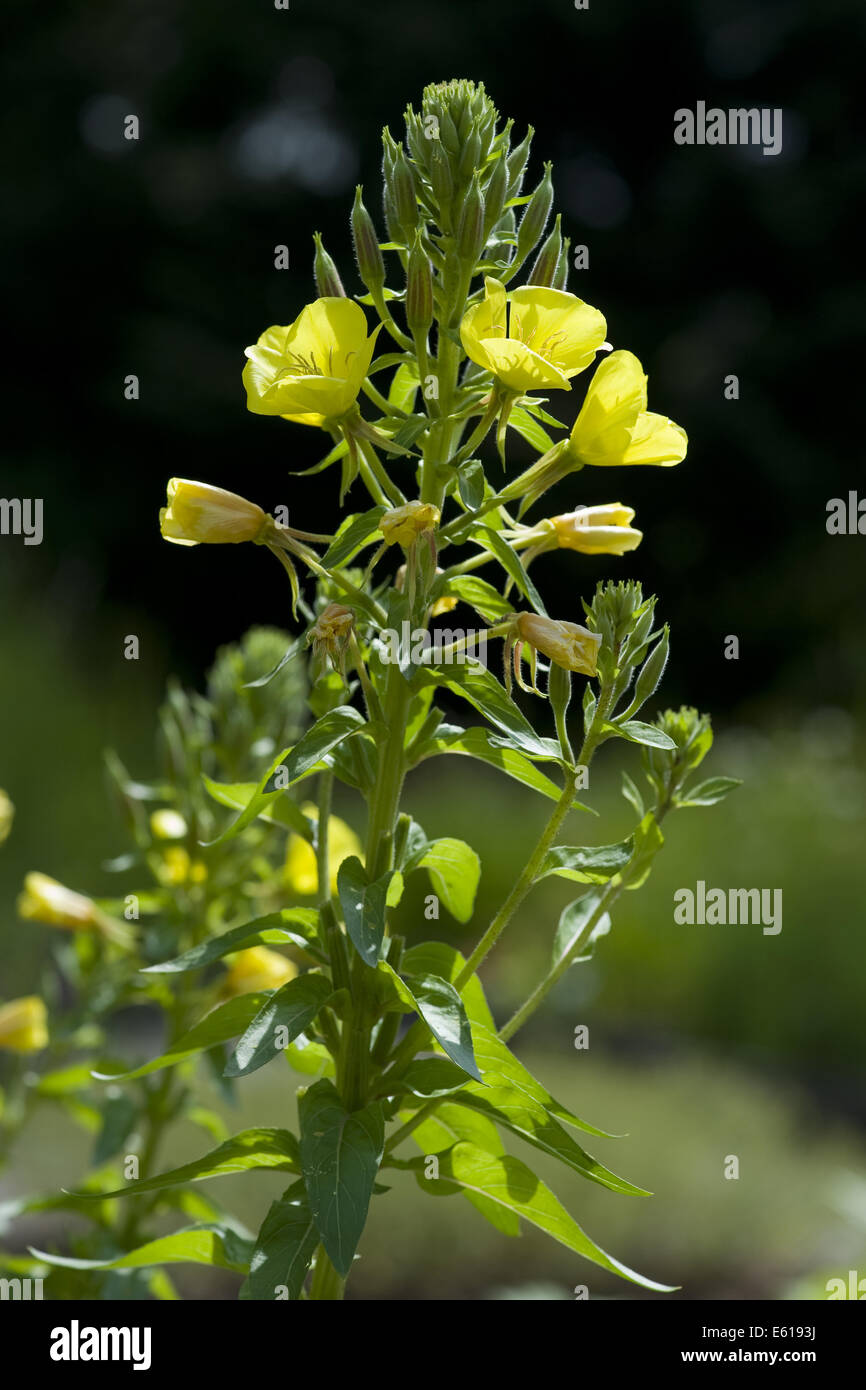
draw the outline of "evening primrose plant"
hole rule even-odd
[[[524,192],[532,130],[519,143],[480,85],[458,80],[425,89],[420,110],[407,109],[403,142],[384,131],[382,230],[358,190],[348,220],[363,292],[352,295],[318,234],[313,238],[316,296],[289,325],[268,326],[246,353],[243,383],[250,412],[280,418],[273,437],[300,424],[327,437],[318,473],[337,467],[344,517],[333,535],[299,530],[266,515],[256,503],[198,481],[172,478],[160,523],[165,540],[186,545],[252,542],[272,552],[288,574],[297,635],[273,670],[273,680],[304,651],[311,675],[307,731],[258,760],[256,775],[203,783],[224,820],[189,834],[188,852],[209,860],[256,830],[280,850],[269,910],[254,912],[236,891],[222,911],[192,918],[194,938],[145,967],[142,986],[186,999],[161,1054],[111,1079],[115,1087],[187,1066],[193,1056],[227,1048],[224,1076],[236,1082],[270,1063],[302,1072],[297,1127],[243,1129],[180,1168],[148,1172],[97,1194],[101,1205],[151,1199],[230,1172],[281,1171],[288,1185],[248,1238],[214,1215],[140,1248],[128,1238],[113,1268],[195,1258],[243,1271],[242,1298],[335,1300],[364,1279],[353,1272],[368,1215],[396,1183],[412,1178],[426,1193],[466,1201],[506,1239],[533,1224],[582,1257],[650,1291],[667,1289],[603,1251],[525,1161],[506,1151],[514,1138],[562,1164],[570,1194],[576,1176],[635,1199],[649,1194],[593,1157],[577,1139],[610,1137],[550,1094],[508,1045],[564,974],[590,957],[619,898],[647,880],[670,810],[720,800],[733,781],[689,782],[711,742],[710,721],[691,708],[641,720],[668,662],[669,632],[635,580],[606,581],[581,599],[580,555],[624,556],[642,542],[632,507],[614,500],[551,516],[529,515],[553,485],[585,468],[679,464],[688,444],[681,426],[648,408],[647,378],[637,356],[608,342],[616,334],[601,312],[568,290],[569,242],[553,214],[552,166]],[[474,903],[481,867],[473,846],[453,837],[431,838],[402,806],[406,777],[428,760],[456,755],[483,763],[535,792],[548,815],[492,920],[478,921]],[[576,896],[550,928],[550,966],[509,1019],[496,1019],[484,991],[485,965],[537,884],[551,875],[574,883]],[[637,818],[630,835],[613,843],[571,834],[588,812],[589,769],[599,748],[616,739],[644,753],[645,792],[627,775],[623,791]],[[502,677],[468,654],[472,631],[450,628],[447,643],[431,643],[431,621],[457,609],[502,653]],[[408,879],[425,876],[424,928],[444,912],[469,934],[468,955],[455,949],[446,926],[423,940],[403,903]],[[550,614],[536,582],[552,549],[574,552],[574,586]],[[206,993],[211,971],[246,956],[257,989],[214,1003]],[[297,967],[286,980],[259,974],[260,952],[291,956]],[[579,391],[583,401],[570,432],[557,418],[557,403]],[[538,457],[517,471],[511,463],[515,436]],[[336,823],[332,807],[336,786],[347,816]]]

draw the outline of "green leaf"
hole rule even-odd
[[[485,494],[485,476],[483,464],[478,459],[470,459],[458,469],[457,485],[460,498],[465,508],[469,511],[476,511],[482,504]]]
[[[399,1088],[424,1099],[444,1096],[460,1089],[467,1084],[466,1072],[457,1066],[446,1057],[429,1057],[413,1060],[399,1078]]]
[[[643,800],[639,790],[627,772],[623,770],[621,775],[622,777],[622,795],[634,809],[639,817],[642,818],[645,810]]]
[[[472,1033],[475,1055],[485,1083],[491,1087],[506,1084],[542,1106],[549,1114],[581,1130],[603,1138],[619,1137],[585,1122],[554,1099],[514,1055],[491,1027],[473,1020]]]
[[[360,712],[350,706],[339,706],[318,720],[291,749],[285,749],[274,760],[258,784],[252,797],[236,819],[228,825],[217,838],[207,843],[209,848],[220,845],[233,837],[248,825],[289,787],[319,768],[322,759],[345,739],[357,733],[367,724]],[[265,792],[266,785],[280,766],[285,768],[284,784],[277,790]]]
[[[523,565],[516,551],[493,529],[484,525],[476,525],[470,532],[471,538],[476,540],[496,558],[522,594],[532,606],[536,613],[547,617],[547,611],[539,594]]]
[[[318,1232],[305,1196],[287,1200],[293,1189],[289,1189],[280,1200],[273,1202],[259,1231],[249,1264],[249,1273],[237,1296],[243,1300],[274,1300],[278,1289],[285,1288],[291,1301],[300,1299],[307,1271],[318,1243]]]
[[[452,1147],[455,1141],[466,1141],[495,1156],[503,1156],[505,1150],[495,1125],[483,1115],[452,1103],[439,1105],[435,1114],[415,1128],[411,1136],[425,1155],[436,1154]],[[460,1189],[463,1195],[487,1221],[503,1234],[516,1239],[520,1234],[520,1220],[518,1215],[478,1192]],[[428,1184],[426,1189],[429,1193],[433,1186]]]
[[[267,686],[285,666],[303,650],[304,642],[301,637],[291,643],[279,661],[269,672],[255,680],[244,684],[242,689],[259,689]]]
[[[357,952],[366,965],[374,969],[379,961],[385,932],[389,890],[395,873],[392,869],[371,884],[364,867],[355,855],[341,862],[337,878],[338,892],[348,934]]]
[[[483,667],[466,664],[439,669],[434,667],[424,668],[424,679],[443,685],[464,698],[507,738],[508,744],[531,758],[559,760],[561,756],[558,744],[537,734],[519,708],[492,673]]]
[[[86,1192],[70,1194],[80,1199],[102,1200],[160,1190],[189,1182],[196,1182],[219,1176],[251,1170],[268,1169],[295,1172],[300,1172],[298,1141],[290,1131],[273,1128],[255,1128],[242,1131],[198,1159],[156,1176],[128,1182],[124,1187],[107,1192]]]
[[[335,1075],[335,1066],[333,1058],[325,1046],[301,1034],[287,1047],[285,1055],[292,1069],[303,1075],[307,1075],[331,1077]]]
[[[508,417],[508,426],[514,429],[524,438],[540,453],[545,453],[554,446],[554,441],[537,420],[527,413],[525,409],[515,406]]]
[[[470,1023],[460,996],[450,982],[434,974],[405,976],[404,980],[416,1002],[418,1011],[448,1057],[471,1076],[482,1079],[474,1056]]]
[[[313,909],[289,908],[275,912],[236,927],[185,952],[173,959],[145,968],[142,973],[152,974],[185,972],[201,968],[229,954],[261,944],[271,945],[292,944],[307,950],[312,946],[318,927],[318,911]],[[302,930],[297,932],[290,930],[290,924],[297,924]]]
[[[403,956],[402,965],[407,974],[422,975],[434,974],[453,983],[466,965],[465,957],[448,943],[428,941],[409,948]],[[477,974],[473,974],[459,992],[471,1024],[478,1022],[495,1033],[495,1023],[484,994],[483,987]]]
[[[52,1266],[80,1270],[100,1270],[138,1268],[164,1264],[185,1263],[201,1264],[237,1272],[247,1272],[254,1242],[221,1223],[200,1223],[182,1229],[172,1234],[157,1238],[125,1254],[109,1259],[83,1259],[56,1255],[30,1248],[34,1255]]]
[[[705,780],[684,791],[684,798],[677,798],[677,806],[682,807],[707,806],[716,804],[743,783],[740,779],[725,777],[713,777]]]
[[[536,876],[536,882],[551,874],[578,882],[593,883],[604,882],[623,869],[631,861],[633,850],[633,838],[619,843],[601,846],[579,847],[556,846],[547,852]]]
[[[620,736],[631,742],[661,749],[676,750],[676,743],[658,727],[635,720],[627,720],[621,723],[606,723],[602,726],[603,732],[609,735]]]
[[[469,923],[473,912],[475,897],[480,877],[480,860],[476,852],[462,840],[441,837],[431,843],[421,859],[418,867],[427,868],[434,892],[441,898],[449,912],[461,923]]]
[[[664,844],[664,838],[653,813],[648,811],[634,832],[634,848],[626,879],[626,888],[633,890],[639,888],[644,882],[650,873],[655,856]]]
[[[131,1097],[118,1090],[116,1094],[109,1094],[102,1107],[102,1126],[96,1142],[91,1160],[91,1167],[100,1167],[117,1153],[132,1132],[138,1117],[138,1107]]]
[[[416,395],[420,384],[417,363],[413,362],[401,362],[391,381],[387,395],[388,403],[406,411],[412,411]]]
[[[321,1080],[300,1097],[298,1107],[301,1131],[300,1153],[309,1204],[320,1238],[337,1272],[345,1278],[349,1273],[357,1245],[365,1225],[370,1198],[382,1158],[384,1146],[384,1122],[381,1104],[374,1103],[352,1113],[346,1110],[336,1088],[329,1081]]]
[[[257,817],[267,823],[280,826],[293,831],[308,841],[312,841],[315,831],[314,825],[290,797],[282,797],[267,804],[257,813]],[[244,810],[257,793],[259,785],[253,782],[231,783],[219,783],[203,774],[203,782],[210,796],[219,804],[233,810]]]
[[[501,596],[493,586],[475,575],[455,575],[442,586],[441,594],[453,596],[472,606],[487,622],[493,623],[513,611],[513,604]]]
[[[383,538],[378,529],[379,522],[387,509],[384,505],[378,505],[362,514],[348,517],[343,521],[326,553],[320,562],[323,568],[330,570],[342,568],[362,549],[378,538],[380,542]]]
[[[672,1287],[647,1279],[603,1251],[577,1224],[552,1193],[526,1165],[509,1155],[497,1157],[470,1143],[460,1142],[440,1157],[440,1180],[451,1181],[465,1189],[488,1197],[531,1223],[574,1252],[617,1275],[650,1290],[661,1292],[672,1292]],[[410,1161],[412,1168],[422,1173],[425,1160],[421,1157]],[[425,1191],[437,1184],[419,1178]]]
[[[471,1082],[455,1099],[456,1103],[475,1109],[496,1123],[501,1124],[536,1148],[557,1159],[586,1178],[614,1191],[630,1195],[652,1195],[645,1190],[632,1184],[615,1174],[583,1150],[566,1130],[536,1101],[511,1086],[480,1087]]]
[[[556,967],[574,948],[579,938],[586,929],[597,910],[602,898],[601,892],[596,890],[588,893],[566,906],[560,917],[554,941],[552,956],[552,967]],[[607,913],[602,913],[583,945],[583,953],[575,958],[575,962],[588,959],[591,954],[591,948],[597,939],[610,931],[611,919]]]
[[[496,741],[491,733],[481,726],[459,731],[455,726],[447,725],[438,730],[435,736],[419,747],[416,754],[417,763],[430,756],[450,753],[468,756],[497,768],[515,780],[556,802],[561,798],[561,789],[535,766],[525,755]],[[598,814],[575,800],[571,807]]]
[[[289,981],[273,993],[245,1031],[227,1064],[223,1074],[227,1077],[238,1077],[248,1075],[272,1060],[292,1041],[308,1028],[333,993],[331,982],[323,975],[308,973]],[[282,1029],[287,1035],[283,1042],[278,1035]]]
[[[139,1067],[124,1073],[113,1075],[94,1073],[95,1079],[104,1081],[131,1080],[179,1063],[190,1057],[230,1040],[245,1032],[249,1025],[267,1001],[271,992],[265,991],[241,995],[216,1007],[171,1046],[166,1053]]]

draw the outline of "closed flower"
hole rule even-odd
[[[186,545],[256,541],[260,539],[270,519],[261,507],[236,494],[214,486],[191,480],[174,478],[169,481],[167,492],[168,505],[160,511],[160,527],[163,538],[174,543]]]
[[[37,996],[27,996],[10,1001],[0,1007],[0,1048],[25,1054],[38,1051],[46,1047],[49,1041],[46,1008],[43,1000]]]

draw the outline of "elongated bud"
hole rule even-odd
[[[346,293],[336,266],[333,260],[324,247],[321,235],[318,231],[314,235],[315,250],[314,257],[314,276],[318,297],[346,297]]]
[[[521,219],[517,234],[517,257],[521,262],[533,250],[543,233],[549,216],[553,200],[552,164],[548,161],[544,167],[544,176],[534,191]]]
[[[376,291],[385,285],[385,266],[373,222],[363,202],[362,193],[362,186],[358,184],[351,216],[351,226],[354,248],[360,276],[363,282],[369,290]]]
[[[481,150],[481,139],[478,131],[472,131],[462,148],[457,171],[459,180],[463,183],[469,180],[476,171],[480,160]]]
[[[478,176],[474,175],[463,205],[458,225],[456,242],[458,256],[464,264],[474,266],[477,262],[484,245],[484,201],[481,191]]]
[[[561,225],[561,216],[557,215],[554,228],[541,247],[528,277],[527,284],[548,287],[553,286],[562,248]]]
[[[486,243],[503,210],[508,191],[508,165],[504,153],[495,162],[485,193],[484,239]]]
[[[570,266],[569,258],[571,242],[571,238],[564,238],[554,278],[552,287],[561,291],[566,291]]]
[[[174,543],[189,545],[205,543],[237,543],[260,540],[271,523],[266,513],[256,504],[223,489],[192,480],[174,478],[169,481],[167,488],[167,506],[160,511],[160,527],[163,538]]]
[[[632,715],[653,695],[661,680],[667,662],[669,650],[669,630],[666,624],[661,637],[643,665],[636,679],[633,700],[628,712]]]
[[[454,192],[452,175],[448,158],[438,141],[432,141],[430,173],[431,185],[439,210],[439,222],[443,231],[449,231],[451,227],[451,206]]]
[[[511,198],[519,196],[525,171],[529,156],[534,129],[530,126],[524,139],[510,154],[507,161],[509,179],[508,190],[508,197]]]
[[[413,174],[401,146],[397,146],[390,183],[390,190],[396,218],[404,239],[408,245],[419,222],[419,212],[415,189]]]
[[[405,315],[410,332],[416,339],[425,340],[432,323],[434,310],[432,266],[421,245],[420,236],[417,234],[407,264],[407,279],[405,305]]]

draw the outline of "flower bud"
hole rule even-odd
[[[11,831],[15,813],[12,801],[4,791],[0,788],[0,845],[8,838]]]
[[[555,273],[552,287],[561,291],[567,291],[567,287],[570,265],[569,258],[571,242],[570,238],[564,238]]]
[[[508,165],[503,153],[495,162],[484,195],[485,208],[484,223],[484,241],[487,242],[503,211],[508,192]]]
[[[168,482],[168,506],[160,510],[160,528],[163,539],[188,546],[203,543],[235,543],[259,540],[270,522],[267,514],[256,504],[226,490],[200,482],[174,478]]]
[[[550,660],[567,670],[574,671],[591,677],[596,675],[598,650],[601,643],[601,636],[575,623],[554,620],[532,613],[519,613],[516,620],[516,629],[520,640],[547,656]]]
[[[454,192],[453,180],[448,159],[439,141],[432,141],[430,175],[431,187],[439,212],[439,223],[442,230],[446,232],[450,231],[452,223],[451,208]]]
[[[642,532],[630,526],[635,514],[634,510],[617,502],[609,504],[580,508],[570,513],[560,515],[550,519],[558,545],[562,548],[578,551],[587,554],[622,554],[637,548],[642,538]]]
[[[550,212],[553,200],[552,163],[546,162],[544,168],[544,176],[534,191],[525,209],[517,230],[517,261],[522,262],[534,248],[543,234]]]
[[[401,146],[397,145],[394,157],[393,169],[390,180],[390,189],[394,210],[404,241],[409,244],[420,220],[419,211],[412,171]]]
[[[346,297],[346,293],[336,266],[333,260],[324,248],[321,233],[315,232],[314,237],[315,250],[314,257],[314,277],[318,297]]]
[[[25,1054],[38,1051],[46,1047],[49,1041],[45,1002],[39,996],[26,996],[8,1002],[0,1007],[0,1048]]]
[[[458,256],[465,266],[475,267],[484,245],[484,201],[481,191],[478,176],[473,174],[472,181],[463,203],[457,229],[456,246]]]
[[[26,874],[23,890],[18,899],[17,908],[20,917],[71,930],[79,930],[101,925],[101,914],[95,903],[90,899],[69,889],[46,875],[36,872]]]
[[[351,216],[351,227],[355,253],[361,279],[369,290],[378,291],[385,283],[385,267],[374,225],[362,199],[362,188],[359,184],[356,189],[356,193]]]
[[[540,249],[527,279],[527,283],[540,286],[553,287],[562,247],[561,226],[561,217],[558,213],[556,218],[554,228]]]
[[[262,946],[244,949],[225,958],[230,965],[229,971],[223,982],[222,992],[225,997],[234,997],[248,993],[277,989],[297,976],[299,971],[294,963],[279,953]]]
[[[432,324],[434,311],[432,268],[428,257],[421,246],[420,237],[417,234],[408,260],[405,306],[406,319],[411,335],[423,342],[426,338]]]
[[[420,535],[434,530],[440,519],[440,510],[434,505],[415,500],[385,513],[379,521],[379,527],[388,545],[399,544],[405,549],[409,548]]]
[[[509,180],[508,187],[508,199],[519,196],[525,171],[529,156],[532,139],[534,135],[534,129],[530,126],[524,139],[508,156],[507,163]]]

